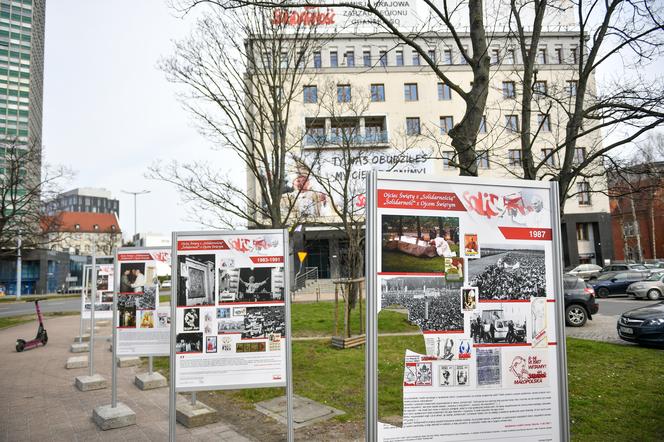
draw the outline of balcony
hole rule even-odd
[[[306,134],[304,138],[304,145],[308,147],[361,146],[367,146],[379,144],[386,144],[389,142],[385,116],[372,116],[368,117],[344,117],[336,119],[326,118],[310,118],[305,119]]]
[[[316,146],[332,146],[357,145],[388,144],[388,135],[387,131],[376,132],[366,133],[365,135],[357,134],[352,135],[336,134],[306,134],[304,140],[304,145],[309,147]]]

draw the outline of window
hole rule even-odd
[[[371,67],[371,52],[369,51],[363,51],[363,63],[364,67]]]
[[[308,85],[310,86],[304,86],[304,103],[316,103],[317,101],[317,86],[313,85]]]
[[[563,64],[563,49],[559,47],[558,47],[553,51],[555,51],[555,55],[557,64]]]
[[[379,52],[379,59],[380,65],[384,67],[388,66],[387,53],[385,50],[383,50]]]
[[[540,64],[547,64],[547,52],[545,48],[540,48],[538,51],[537,58],[537,62]]]
[[[550,121],[549,115],[547,114],[539,114],[538,113],[537,118],[538,127],[541,132],[551,132]]]
[[[314,68],[319,69],[322,67],[321,54],[321,52],[314,52],[313,57],[314,64]]]
[[[336,51],[331,51],[330,54],[330,67],[334,67],[332,68],[338,67],[338,52]]]
[[[487,151],[482,151],[477,154],[476,160],[477,162],[477,167],[481,169],[488,169],[490,168],[489,157],[489,152]]]
[[[280,55],[280,64],[281,68],[287,68],[288,66],[288,53],[286,52],[282,52]]]
[[[567,87],[568,95],[571,97],[575,97],[577,94],[578,82],[575,80],[570,80],[572,81],[567,81]]]
[[[556,165],[556,158],[553,153],[553,149],[547,148],[545,148],[541,150],[542,157],[542,161],[548,166],[555,167]]]
[[[346,63],[347,67],[355,67],[355,56],[354,51],[347,51],[345,55],[346,59]]]
[[[516,98],[515,82],[511,81],[506,81],[502,83],[503,95],[504,98]]]
[[[590,190],[590,186],[588,182],[582,181],[584,182],[577,183],[577,189],[578,205],[591,205]]]
[[[397,51],[396,54],[396,66],[403,66],[404,64],[404,60],[403,51]]]
[[[574,164],[578,165],[582,163],[585,160],[586,156],[586,151],[585,147],[576,147],[574,151]]]
[[[385,93],[384,84],[372,84],[370,89],[371,93],[371,101],[374,102],[381,102],[385,101]]]
[[[455,152],[453,151],[443,151],[442,154],[442,165],[443,169],[450,169],[455,168],[454,164]]]
[[[75,224],[74,228],[76,229],[74,230],[80,230],[80,224]]]
[[[420,54],[414,51],[412,53],[412,65],[415,66],[419,66],[420,64]]]
[[[428,52],[428,56],[435,64],[436,62],[436,50],[434,49],[429,49]]]
[[[482,116],[479,129],[479,133],[487,133],[486,122],[486,116]]]
[[[519,128],[518,120],[518,116],[516,115],[506,115],[505,117],[505,121],[506,129],[511,132],[518,132]]]
[[[504,59],[504,63],[512,65],[515,64],[515,53],[514,49],[510,49],[506,51],[506,54]]]
[[[545,81],[535,81],[533,84],[533,91],[534,95],[539,96],[543,96],[547,94],[547,82]]]
[[[404,99],[407,101],[417,101],[418,99],[418,92],[417,83],[408,83],[404,84]]]
[[[634,236],[635,234],[635,225],[633,221],[628,221],[623,223],[623,235],[626,236]]]
[[[449,65],[453,64],[452,55],[452,51],[448,49],[444,50],[443,51],[443,64]]]
[[[454,126],[453,121],[453,117],[451,116],[441,116],[440,119],[440,133],[443,134],[448,134],[449,132],[453,127]]]
[[[350,102],[351,98],[351,86],[349,85],[338,85],[337,88],[337,97],[338,103],[345,103]]]
[[[517,166],[521,165],[521,150],[517,149],[512,149],[508,150],[508,162],[509,166]]]
[[[578,48],[576,47],[572,47],[570,50],[570,54],[572,63],[577,64],[578,62]]]
[[[497,49],[495,49],[491,51],[490,60],[491,65],[495,65],[499,64],[500,60],[500,51]]]
[[[577,223],[576,226],[577,236],[577,240],[582,241],[588,241],[589,239],[589,224],[587,223]]]
[[[420,118],[418,117],[409,117],[407,118],[406,119],[406,131],[407,135],[420,135],[421,133],[420,122]]]
[[[452,92],[450,86],[443,83],[441,82],[439,83],[438,84],[438,99],[441,100],[451,100],[452,96]]]
[[[459,64],[467,64],[467,61],[463,54],[460,54],[459,57]],[[466,46],[464,46],[464,53],[468,55],[470,58],[470,54],[468,52],[468,47]]]

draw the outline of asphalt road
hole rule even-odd
[[[617,316],[629,310],[655,304],[661,301],[636,300],[629,298],[607,298],[603,299],[597,299],[599,306],[599,310],[598,314],[609,316]]]
[[[66,298],[64,299],[55,299],[40,301],[40,308],[42,312],[53,312],[76,311],[80,311],[80,298]],[[34,302],[11,302],[9,303],[0,303],[0,317],[8,317],[35,314],[35,309]]]

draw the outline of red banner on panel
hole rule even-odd
[[[552,240],[552,229],[548,228],[515,227],[499,227],[500,231],[506,239],[523,240]]]
[[[151,254],[147,253],[129,253],[127,254],[118,254],[118,260],[121,261],[147,261],[152,260],[152,258]]]
[[[225,250],[230,249],[224,240],[181,240],[183,241],[178,241],[177,248],[178,251],[185,251],[208,250]]]
[[[258,264],[277,263],[281,263],[285,262],[283,256],[252,256],[250,258],[252,262]]]
[[[467,211],[456,194],[452,192],[439,192],[423,191],[378,189],[378,208],[385,208],[415,209],[434,210]]]

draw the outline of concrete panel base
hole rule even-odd
[[[165,387],[169,386],[167,380],[161,373],[153,372],[152,374],[146,373],[139,374],[135,376],[135,384],[139,389],[143,390],[147,390]]]
[[[319,403],[305,397],[293,395],[293,424],[295,429],[301,428],[310,425],[330,419],[345,413],[341,410]],[[256,410],[269,416],[284,424],[287,424],[287,399],[285,395],[255,404]]]
[[[65,366],[67,370],[68,369],[84,368],[88,367],[88,357],[87,355],[85,356],[75,356],[68,358],[68,359]]]
[[[114,409],[110,404],[96,407],[93,411],[93,420],[101,430],[107,430],[125,427],[136,424],[136,414],[126,405],[124,403],[118,402],[116,407]]]
[[[198,401],[197,401],[196,405],[192,405],[190,401],[183,401],[177,404],[176,409],[176,421],[188,428],[198,427],[217,422],[219,418],[217,411],[206,405]]]
[[[71,345],[70,350],[73,353],[81,353],[89,351],[89,343],[85,342],[81,342],[83,343],[75,343]]]
[[[98,374],[90,376],[78,376],[75,381],[76,387],[81,391],[87,391],[103,389],[107,388],[107,382],[105,378]]]
[[[118,367],[123,368],[135,366],[139,366],[141,363],[141,361],[139,357],[119,357],[117,361],[117,365]]]
[[[78,336],[77,335],[74,339],[74,343],[78,343],[80,341],[85,342],[89,342],[90,338],[90,334],[86,333],[85,334]]]

